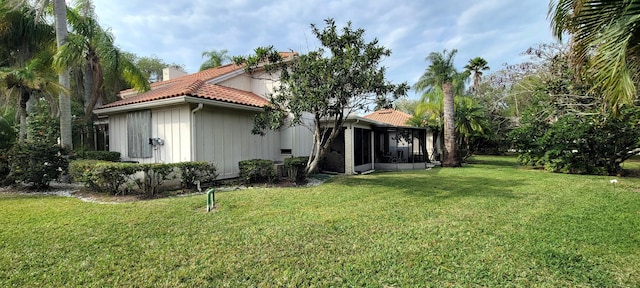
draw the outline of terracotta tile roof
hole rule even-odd
[[[381,109],[383,110],[378,110],[370,114],[363,116],[365,118],[392,125],[397,126],[403,126],[407,127],[412,125],[407,124],[408,120],[412,117],[409,114],[399,111],[392,109]]]
[[[132,89],[121,91],[121,94],[133,94],[121,100],[101,106],[97,109],[107,108],[164,99],[181,96],[189,96],[225,102],[257,107],[261,107],[267,104],[268,100],[253,93],[219,85],[206,83],[208,81],[239,70],[244,67],[233,64],[223,66],[209,69],[192,74],[179,77],[165,81],[152,83],[150,91],[138,94]]]

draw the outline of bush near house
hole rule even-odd
[[[35,188],[47,188],[51,182],[59,177],[63,171],[68,170],[68,162],[65,157],[66,151],[58,145],[41,142],[27,142],[15,144],[8,153],[8,161],[10,172],[7,178],[33,186]]]
[[[180,170],[181,179],[181,183],[182,189],[186,189],[191,190],[196,189],[198,183],[202,184],[206,183],[211,182],[216,179],[218,175],[217,170],[214,164],[201,161],[196,161],[192,162],[186,162],[176,163],[176,167]]]
[[[245,184],[258,183],[269,183],[273,182],[276,178],[276,172],[274,166],[274,162],[270,160],[260,159],[253,159],[251,160],[244,160],[239,162],[239,178],[241,182]]]
[[[287,172],[287,176],[293,181],[297,183],[303,183],[305,180],[305,172],[307,165],[308,157],[292,157],[284,159],[284,165]]]
[[[78,160],[71,162],[70,173],[75,181],[84,183],[88,187],[98,191],[110,193],[114,195],[123,195],[132,193],[136,186],[143,194],[155,195],[162,192],[166,188],[162,186],[166,181],[180,178],[182,188],[193,188],[196,184],[188,184],[198,181],[202,183],[213,181],[217,177],[215,165],[204,162],[160,163],[149,163],[143,164],[110,162],[95,160]]]
[[[121,156],[120,152],[110,151],[81,151],[77,153],[77,157],[80,159],[93,160],[98,160],[114,162],[118,162],[121,160]]]

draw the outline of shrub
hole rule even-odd
[[[284,165],[287,172],[287,175],[289,178],[297,183],[303,183],[305,180],[305,175],[308,159],[308,157],[292,157],[284,159]]]
[[[158,163],[145,164],[112,162],[93,160],[76,160],[71,163],[70,173],[74,180],[85,183],[86,186],[97,191],[106,192],[116,195],[129,193],[132,189],[132,185],[137,186],[143,193],[154,195],[162,191],[162,186],[167,180],[174,179],[178,176],[176,170],[180,169],[181,183],[183,187],[189,183],[204,182],[211,181],[217,177],[215,165],[204,162],[194,162],[172,163],[168,164]],[[139,177],[138,173],[142,173],[142,178]]]
[[[181,179],[181,187],[184,189],[188,189],[192,190],[196,188],[198,183],[205,183],[213,181],[218,176],[215,165],[210,163],[204,162],[183,162],[175,164],[180,171]]]
[[[269,160],[259,159],[253,159],[251,160],[244,160],[239,162],[239,177],[241,182],[246,184],[255,183],[272,183],[276,176],[276,172],[274,168],[273,161]]]
[[[120,152],[110,151],[86,151],[79,153],[78,157],[79,156],[81,159],[92,160],[98,160],[114,162],[118,162],[121,160],[121,156]]]
[[[10,170],[10,176],[17,181],[21,181],[37,188],[45,188],[49,186],[50,182],[58,178],[62,172],[68,170],[68,162],[65,157],[66,153],[60,146],[49,144],[42,142],[30,142],[26,143],[15,144],[9,152],[8,159]]]
[[[98,163],[104,162],[97,160],[84,160],[74,160],[69,163],[69,173],[71,177],[72,182],[81,182],[86,183],[91,181],[90,176],[92,171]]]
[[[160,190],[161,185],[167,180],[175,178],[175,174],[171,175],[176,167],[174,164],[153,163],[151,164],[137,164],[139,171],[143,172],[144,175],[142,179],[136,178],[135,182],[143,193],[153,195],[157,194]]]
[[[97,162],[93,169],[87,172],[87,176],[89,180],[87,183],[89,187],[98,189],[99,191],[106,192],[116,195],[120,194],[124,195],[130,192],[131,189],[126,184],[134,179],[136,173],[139,169],[138,164],[130,163],[98,162]]]
[[[520,164],[541,167],[549,171],[566,173],[585,174],[617,175],[622,171],[620,164],[635,154],[635,149],[640,148],[640,127],[636,124],[640,122],[640,108],[634,107],[627,107],[620,110],[617,116],[605,114],[565,115],[550,123],[538,120],[525,122],[522,126],[514,130],[510,134],[519,153]]]

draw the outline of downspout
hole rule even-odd
[[[202,110],[204,105],[202,103],[198,103],[198,106],[192,110],[191,111],[192,115],[191,132],[191,161],[196,161],[196,134],[195,136],[196,128],[196,124],[195,113],[201,110]]]

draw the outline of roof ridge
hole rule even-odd
[[[193,94],[205,83],[203,80],[197,79],[195,81],[188,85],[185,89],[183,93],[186,94]]]

